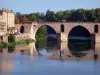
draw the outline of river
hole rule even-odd
[[[48,38],[50,39],[46,39],[35,42],[28,45],[20,45],[13,47],[2,49],[0,49],[0,75],[100,75],[100,43],[91,44],[91,42],[84,41],[74,42],[69,42],[71,41],[65,42],[60,42],[58,41],[54,38]]]

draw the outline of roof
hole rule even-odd
[[[7,9],[3,8],[4,9],[0,10],[0,15],[2,15],[2,11],[3,12],[13,13],[12,10]]]

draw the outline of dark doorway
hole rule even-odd
[[[61,32],[64,32],[64,25],[62,23],[61,28]]]
[[[24,27],[23,24],[20,28],[20,33],[24,33]]]
[[[97,33],[98,33],[98,25],[95,25],[94,28],[94,32]]]

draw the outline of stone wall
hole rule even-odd
[[[6,42],[7,44],[8,40],[8,36],[6,35],[4,36],[0,36],[0,44],[2,42]]]
[[[15,35],[15,41],[26,40],[26,39],[30,39],[30,34],[26,33],[22,34]]]
[[[9,43],[8,42],[8,36],[6,35],[4,36],[3,37],[3,42]]]

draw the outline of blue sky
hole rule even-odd
[[[78,9],[79,8],[89,9],[96,8],[100,8],[100,0],[0,0],[0,9],[5,8],[13,10],[15,12],[27,13],[38,12],[45,12],[49,9],[50,10],[56,11],[63,10]]]

